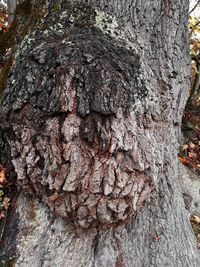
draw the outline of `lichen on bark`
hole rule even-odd
[[[18,198],[19,232],[16,237],[18,257],[16,266],[109,266],[116,266],[120,264],[124,266],[199,266],[199,255],[184,206],[182,195],[178,181],[179,170],[177,156],[181,117],[187,95],[190,59],[187,53],[187,1],[150,1],[122,0],[108,1],[104,0],[36,1],[46,6],[47,13],[33,31],[28,31],[15,56],[15,60],[3,98],[4,116],[1,127],[10,130],[3,133],[11,148],[13,164],[18,172],[18,183],[23,192],[31,193],[40,197],[54,212],[50,211],[40,200],[33,198],[35,217],[31,219],[29,201],[21,194]],[[123,34],[119,37],[110,35],[106,28],[97,26],[98,13],[103,16],[109,29]],[[115,102],[116,107],[106,101],[121,90],[131,96]],[[98,55],[98,51],[108,51],[109,57]],[[95,73],[88,84],[87,74]],[[100,41],[103,45],[97,50],[96,46]],[[98,87],[102,87],[102,94],[99,93]],[[130,72],[130,62],[134,63]],[[133,78],[130,74],[135,74],[137,79]],[[86,96],[81,98],[78,92]],[[8,95],[13,91],[13,98]],[[34,225],[34,232],[29,231]],[[83,50],[89,51],[86,56]]]
[[[150,157],[152,146],[157,146],[156,141],[149,145],[152,134],[149,128],[151,121],[141,122],[141,113],[151,104],[146,86],[140,75],[142,71],[140,59],[133,50],[124,48],[121,42],[98,29],[95,18],[95,11],[88,5],[71,6],[70,12],[65,13],[56,24],[62,31],[55,34],[55,29],[51,32],[52,24],[48,27],[42,36],[40,30],[43,24],[36,27],[35,31],[28,34],[29,38],[25,38],[21,46],[22,55],[18,54],[16,61],[12,69],[12,76],[2,98],[2,121],[11,128],[12,133],[8,138],[12,156],[12,162],[18,177],[18,185],[28,192],[38,195],[48,204],[52,211],[73,221],[75,225],[87,228],[93,226],[106,228],[127,221],[149,195],[157,178],[158,167],[155,161],[152,166],[151,157],[157,158],[156,153]],[[44,40],[37,46],[37,41],[40,37]],[[140,101],[141,105],[135,105],[135,100]],[[144,133],[149,130],[149,134]]]

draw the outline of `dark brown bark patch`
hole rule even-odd
[[[2,121],[11,127],[15,136],[8,139],[12,154],[12,161],[18,176],[18,184],[23,188],[28,191],[41,196],[51,209],[61,216],[69,218],[80,226],[86,228],[92,226],[109,226],[128,220],[137,209],[152,189],[151,180],[145,173],[145,159],[136,157],[138,152],[142,154],[142,149],[137,146],[136,151],[132,151],[134,140],[134,133],[125,129],[130,127],[129,123],[135,123],[134,118],[130,118],[130,111],[136,99],[145,98],[147,91],[140,77],[140,66],[139,59],[133,52],[114,46],[110,37],[104,35],[93,27],[83,32],[79,30],[72,34],[57,45],[43,44],[28,52],[25,60],[20,61],[14,66],[12,79],[9,80],[8,86],[2,98]],[[124,132],[125,140],[118,141],[120,130]],[[123,118],[127,117],[127,122],[123,122]],[[57,198],[52,197],[56,191]]]

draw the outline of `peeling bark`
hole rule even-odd
[[[108,266],[199,266],[200,258],[184,204],[178,179],[179,175],[177,155],[181,120],[189,86],[190,64],[187,35],[187,23],[188,1],[128,1],[90,1],[63,1],[40,1],[42,11],[39,15],[39,24],[36,19],[18,48],[1,101],[1,131],[11,155],[9,172],[13,173],[13,165],[17,178],[17,184],[22,190],[39,198],[33,198],[34,218],[29,216],[30,204],[22,194],[18,199],[19,229],[16,240],[18,257],[17,266]],[[33,1],[32,12],[38,3]],[[41,200],[52,210],[40,203]]]

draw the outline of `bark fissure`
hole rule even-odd
[[[45,220],[50,221],[53,216],[43,204],[36,200],[38,207],[35,212],[38,224],[34,229],[34,242],[29,232],[27,239],[23,241],[30,252],[36,241],[40,245],[34,249],[27,262],[42,266],[56,265],[61,266],[183,266],[198,265],[199,257],[187,218],[178,181],[178,165],[177,156],[181,117],[186,99],[190,64],[188,51],[187,30],[187,20],[185,15],[188,7],[187,1],[137,1],[133,0],[99,1],[44,1],[36,1],[36,5],[40,2],[42,7],[39,20],[34,21],[17,52],[1,102],[1,124],[5,127],[10,126],[14,134],[7,137],[11,153],[11,157],[17,176],[18,185],[26,192],[31,193],[31,184],[35,192],[57,217],[48,226],[44,233]],[[19,242],[23,237],[22,231],[18,236],[19,264],[23,265],[27,256]],[[20,220],[28,225],[32,224],[19,209]],[[19,204],[27,211],[26,198],[19,196]],[[39,252],[39,246],[44,246],[43,250]],[[39,253],[40,257],[36,260],[35,255]]]

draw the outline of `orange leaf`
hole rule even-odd
[[[52,200],[52,201],[57,199],[58,197],[59,196],[57,192],[55,192],[54,195],[50,196],[49,199]]]
[[[4,217],[5,215],[5,211],[4,210],[0,212],[0,219]]]
[[[186,158],[185,157],[181,158],[183,157],[179,157],[179,160],[182,162],[186,162]]]
[[[3,169],[0,173],[0,183],[6,182],[6,179],[5,172]]]

